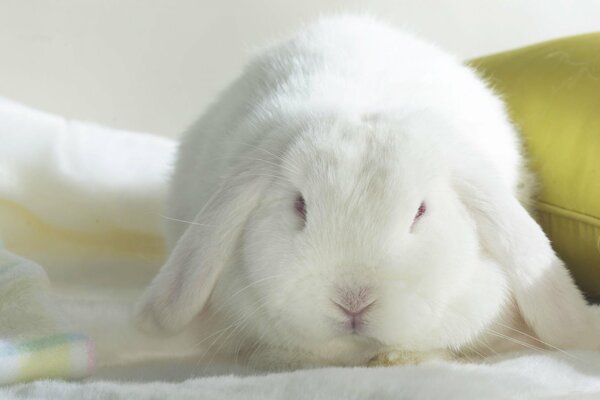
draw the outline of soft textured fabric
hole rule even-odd
[[[17,256],[4,249],[0,242],[0,384],[23,382],[47,378],[81,378],[89,375],[94,367],[94,349],[91,341],[82,335],[66,332],[67,326],[62,323],[59,308],[50,294],[48,280],[44,270],[38,265],[26,259]]]
[[[161,231],[163,198],[176,147],[176,141],[147,134],[119,130],[68,120],[0,98],[0,237],[6,247],[0,257],[0,308],[0,359],[19,361],[18,369],[8,368],[18,381],[36,377],[65,377],[82,376],[86,373],[66,362],[83,361],[87,342],[77,335],[81,333],[93,338],[97,353],[97,365],[103,366],[166,353],[173,357],[178,353],[163,339],[144,339],[131,325],[128,310],[160,266],[165,255]]]
[[[532,169],[538,174],[541,186],[537,208],[539,212],[538,220],[550,238],[555,249],[570,268],[577,282],[590,298],[600,299],[600,33],[584,35],[546,42],[532,46],[477,59],[470,62],[502,97],[507,104],[511,116],[522,134]]]
[[[549,399],[597,400],[600,396],[600,354],[591,352],[579,352],[570,356],[550,352],[528,355],[513,355],[501,360],[491,360],[485,364],[464,364],[448,362],[439,362],[414,366],[382,368],[331,368],[296,371],[289,373],[242,377],[229,375],[189,378],[182,372],[178,383],[166,382],[161,379],[149,382],[113,381],[90,381],[82,383],[68,383],[60,381],[42,381],[0,389],[0,397],[7,400],[18,399],[102,399],[125,400],[158,399],[246,400],[307,399],[333,400],[344,399],[410,400],[457,399],[464,400],[517,399],[530,400]],[[179,366],[164,366],[162,376],[172,375],[171,371]],[[126,380],[127,375],[122,372],[121,380]]]
[[[40,263],[46,268],[54,287],[84,291],[102,286],[122,290],[138,286],[140,281],[149,281],[165,257],[160,225],[165,185],[177,144],[172,140],[151,135],[112,129],[74,121],[32,109],[0,97],[0,238],[11,251]]]

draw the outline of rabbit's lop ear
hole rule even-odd
[[[241,233],[250,213],[258,204],[265,182],[261,177],[249,178],[243,173],[228,179],[199,213],[175,245],[168,259],[136,305],[134,315],[137,326],[146,331],[177,332],[187,325],[203,308],[213,289],[220,273],[233,255]]]
[[[554,347],[595,349],[600,347],[600,312],[597,306],[588,305],[582,294],[576,286],[564,264],[556,255],[543,231],[509,190],[502,186],[500,179],[487,173],[490,169],[482,168],[482,165],[472,165],[460,171],[455,182],[460,196],[475,219],[483,250],[500,262],[508,277],[512,292],[522,316],[539,339]]]

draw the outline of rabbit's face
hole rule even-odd
[[[280,166],[272,168],[273,182],[263,201],[250,218],[242,237],[240,260],[225,281],[239,281],[222,294],[224,301],[238,295],[233,312],[239,318],[252,318],[263,343],[317,351],[334,348],[373,349],[388,345],[413,350],[456,348],[473,338],[497,313],[505,297],[504,278],[492,263],[482,263],[475,224],[452,186],[449,167],[441,146],[429,140],[428,125],[408,121],[403,124],[371,118],[353,123],[324,124],[305,131],[279,158]]]

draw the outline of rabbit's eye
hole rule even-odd
[[[304,198],[302,194],[298,193],[295,199],[294,204],[295,209],[297,213],[302,219],[305,223],[306,219],[306,204]]]
[[[427,209],[426,206],[425,202],[422,202],[419,207],[414,219],[414,220],[413,224],[415,222],[424,215]]]

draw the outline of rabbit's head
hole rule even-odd
[[[366,116],[354,121],[321,122],[299,134],[296,140],[274,160],[279,166],[263,167],[273,176],[269,188],[248,218],[240,238],[238,263],[226,273],[219,302],[231,302],[230,312],[236,310],[236,319],[252,318],[257,326],[268,327],[262,339],[273,343],[318,349],[336,342],[368,342],[370,346],[394,346],[412,350],[458,347],[473,338],[500,310],[506,296],[504,275],[494,263],[482,264],[476,224],[453,185],[448,150],[434,140],[439,125],[415,117],[398,120],[377,116]],[[234,297],[233,293],[245,287],[245,291]],[[233,288],[229,282],[239,280]]]
[[[459,347],[480,332],[500,311],[506,296],[506,279],[495,263],[482,261],[476,224],[453,185],[451,149],[435,140],[436,130],[449,128],[419,115],[403,118],[390,118],[380,115],[365,115],[354,118],[314,118],[289,128],[282,143],[261,143],[248,148],[249,156],[242,157],[236,169],[176,245],[170,259],[148,291],[139,311],[164,328],[178,329],[210,303],[210,309],[231,324],[239,324],[239,334],[272,346],[330,353],[337,348],[345,358],[354,353],[359,361],[386,345],[413,351]]]

